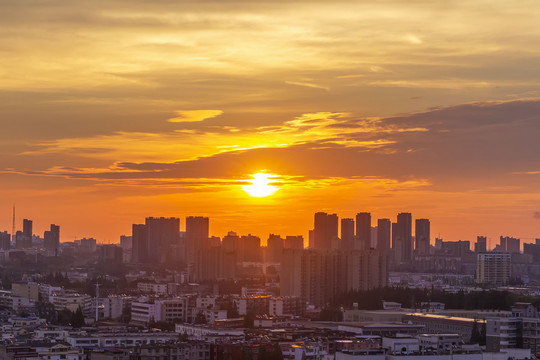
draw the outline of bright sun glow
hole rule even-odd
[[[271,195],[275,193],[279,189],[277,186],[271,185],[272,179],[277,176],[269,174],[263,173],[257,173],[252,175],[251,176],[250,185],[243,185],[242,188],[243,190],[253,197],[266,197]]]

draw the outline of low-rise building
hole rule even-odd
[[[484,320],[478,320],[471,318],[454,317],[434,314],[416,313],[409,313],[402,318],[404,322],[425,326],[425,333],[436,334],[440,334],[455,333],[460,335],[464,341],[469,341],[471,337],[472,331],[475,325],[479,328],[486,325]]]

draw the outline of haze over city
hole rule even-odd
[[[229,230],[266,238],[269,233],[306,236],[313,225],[313,212],[323,211],[347,218],[366,210],[375,218],[395,218],[398,212],[411,212],[415,218],[430,218],[432,234],[448,240],[475,240],[478,234],[496,239],[503,234],[529,241],[540,235],[539,93],[538,5],[531,1],[456,1],[449,3],[387,1],[372,3],[357,1],[188,2],[106,1],[48,2],[3,1],[0,13],[1,54],[0,58],[1,186],[0,229],[11,229],[12,207],[16,203],[18,225],[23,218],[34,219],[34,231],[41,233],[52,223],[62,225],[61,242],[91,235],[100,242],[118,242],[120,234],[130,234],[131,224],[150,216],[181,217],[196,215],[211,217],[210,234],[223,237]],[[263,187],[246,189],[255,174],[263,174]]]
[[[540,360],[540,1],[315,0],[23,0],[1,0],[0,11],[0,360]]]

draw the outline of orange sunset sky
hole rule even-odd
[[[0,230],[11,231],[12,207],[16,203],[18,230],[24,217],[34,220],[34,232],[41,235],[51,222],[61,225],[61,242],[92,236],[100,242],[116,242],[147,216],[180,216],[182,230],[188,215],[210,216],[210,234],[222,237],[229,230],[266,237],[271,233],[307,236],[316,211],[336,212],[340,217],[352,217],[359,211],[371,211],[374,224],[379,216],[394,219],[399,211],[413,212],[413,218],[431,218],[432,240],[439,234],[446,240],[475,240],[477,234],[489,236],[493,247],[500,234],[520,237],[526,243],[540,236],[540,5],[535,1],[318,1],[314,0],[232,1],[3,0],[0,6]],[[279,189],[270,196],[257,198],[243,190],[251,175],[262,171],[274,175],[270,181]]]

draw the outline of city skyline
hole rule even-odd
[[[162,217],[144,216],[145,223],[132,222],[130,229],[112,241],[104,241],[87,234],[73,239],[61,239],[58,225],[52,223],[42,231],[33,231],[34,220],[23,218],[21,230],[17,221],[14,225],[13,231],[0,228],[0,234],[10,234],[13,246],[19,247],[18,242],[27,242],[31,248],[33,235],[45,240],[46,248],[58,248],[58,243],[78,241],[89,238],[98,244],[121,244],[125,237],[147,237],[145,228],[150,224],[162,221],[168,222],[166,233],[172,234],[176,231],[184,236],[185,246],[192,259],[195,255],[194,250],[201,246],[208,246],[216,239],[223,241],[232,235],[259,238],[261,246],[267,246],[267,242],[275,238],[303,238],[304,249],[337,249],[363,250],[376,249],[386,251],[391,249],[399,254],[397,258],[412,261],[414,256],[430,254],[430,249],[437,248],[437,241],[455,243],[468,242],[472,251],[478,252],[477,247],[484,248],[488,251],[520,251],[521,244],[538,244],[540,238],[524,238],[514,235],[502,234],[492,237],[479,234],[473,239],[449,239],[431,231],[431,219],[419,218],[408,212],[396,213],[395,221],[391,218],[371,218],[371,212],[357,212],[355,218],[349,218],[317,211],[312,218],[312,226],[305,230],[306,234],[287,234],[271,231],[266,234],[260,234],[254,231],[240,232],[230,229],[223,233],[212,232],[210,225],[213,219],[204,216],[194,215]],[[144,240],[145,253],[153,252],[155,257],[161,256],[156,244],[151,244]],[[366,219],[371,219],[371,225],[368,232]],[[364,239],[369,231],[369,241]],[[48,240],[48,236],[53,236],[53,240]],[[142,230],[145,235],[138,235]],[[333,241],[339,239],[339,244]],[[16,237],[21,236],[22,241]]]
[[[450,240],[474,240],[479,234],[495,239],[502,233],[528,240],[539,237],[540,219],[540,146],[536,135],[540,133],[539,52],[540,31],[536,25],[540,9],[534,1],[457,1],[447,4],[424,1],[305,1],[234,3],[211,0],[202,2],[136,1],[128,3],[98,0],[63,3],[53,0],[36,3],[9,1],[1,5],[0,94],[0,198],[0,229],[11,229],[12,203],[28,219],[42,219],[34,227],[41,233],[50,224],[61,224],[64,240],[88,235],[105,242],[117,241],[137,218],[194,214],[213,218],[212,232],[224,234],[228,231],[308,235],[312,212],[336,213],[343,218],[353,218],[358,211],[371,211],[373,219],[394,217],[399,211],[430,219],[432,233]]]

